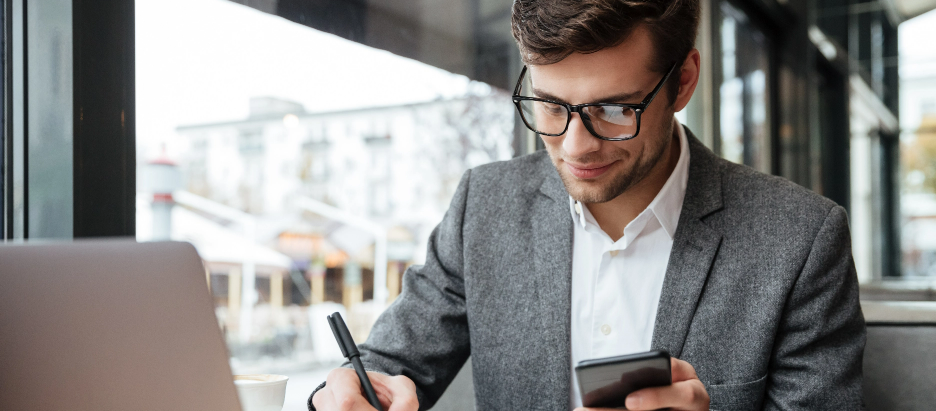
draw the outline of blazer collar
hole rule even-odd
[[[567,203],[569,195],[554,165],[544,149],[541,153],[537,153],[541,156],[540,160],[541,164],[540,168],[543,170],[544,176],[543,181],[540,187],[540,191],[561,204]]]
[[[690,216],[696,219],[700,219],[722,208],[722,186],[723,160],[706,147],[686,128],[690,149],[690,155],[689,176],[682,211],[682,216]]]
[[[573,220],[568,211],[568,194],[554,166],[545,152],[539,152],[533,155],[539,157],[540,164],[539,168],[545,175],[540,186],[541,195],[536,195],[531,204],[533,244],[533,275],[535,279],[534,289],[550,289],[549,295],[558,297],[543,298],[540,302],[539,311],[545,333],[532,336],[526,343],[528,347],[541,347],[542,351],[556,353],[548,357],[538,378],[550,382],[531,395],[538,398],[523,409],[568,409],[571,389],[571,343],[570,333],[572,248],[573,236]],[[532,178],[531,183],[536,185],[536,180]]]
[[[722,209],[722,178],[725,162],[707,148],[687,130],[691,154],[687,187],[682,210],[674,238],[657,312],[651,345],[652,349],[669,351],[670,355],[677,358],[681,356],[688,332],[707,278],[722,240],[722,234],[703,223],[703,218]]]

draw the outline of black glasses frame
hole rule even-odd
[[[572,118],[571,113],[579,113],[586,128],[594,137],[607,141],[623,141],[632,139],[639,135],[641,114],[653,100],[676,68],[677,63],[673,63],[665,75],[652,91],[639,104],[613,103],[590,103],[575,105],[534,97],[520,96],[523,81],[527,70],[527,66],[523,67],[513,93],[512,100],[516,107],[524,124],[532,131],[540,135],[553,136],[560,136],[566,133]],[[595,106],[608,106],[628,108],[635,112],[636,120],[636,131],[632,136],[621,138],[610,138],[599,135],[592,127],[590,117],[582,109]],[[567,109],[567,122],[562,132],[557,134],[543,133],[533,128],[528,122],[524,115],[521,105],[521,101],[540,101],[561,106]]]

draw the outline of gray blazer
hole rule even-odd
[[[848,410],[861,408],[862,362],[865,332],[845,210],[831,201],[786,180],[725,161],[712,153],[689,133],[690,158],[688,186],[664,282],[651,345],[693,365],[710,396],[712,410]],[[542,151],[515,159],[481,166],[465,173],[445,217],[430,238],[425,266],[414,266],[404,274],[402,294],[378,320],[361,351],[365,368],[393,375],[406,375],[415,382],[421,410],[432,407],[470,355],[478,410],[567,410],[570,398],[570,304],[573,227],[567,192],[547,154]]]

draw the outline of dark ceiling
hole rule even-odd
[[[519,55],[510,33],[510,0],[230,0],[304,25],[373,47],[382,49],[506,89],[512,88],[512,82],[520,68]]]

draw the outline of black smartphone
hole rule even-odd
[[[615,408],[625,408],[625,399],[630,393],[644,388],[668,385],[672,384],[670,355],[664,351],[649,351],[649,352],[582,361],[575,368],[583,406],[588,407]]]

